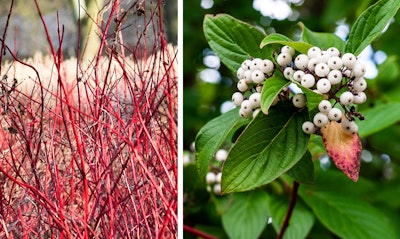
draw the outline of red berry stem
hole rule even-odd
[[[205,239],[218,239],[218,238],[208,234],[204,232],[194,228],[187,225],[183,225],[184,232],[185,231],[186,231],[194,235],[201,237]]]

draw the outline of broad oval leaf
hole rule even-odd
[[[313,213],[306,208],[302,203],[298,201],[294,209],[290,219],[289,225],[283,235],[283,239],[299,239],[306,238],[310,231],[314,223],[314,218]],[[287,197],[281,197],[271,194],[269,194],[266,202],[268,211],[272,219],[272,223],[274,228],[277,233],[279,233],[288,210],[289,201]]]
[[[205,15],[203,27],[205,36],[211,48],[226,66],[233,72],[237,71],[243,61],[252,57],[266,58],[271,56],[272,50],[268,47],[261,49],[259,48],[259,44],[265,36],[260,30],[249,24],[234,18],[226,14],[219,14],[215,16],[211,15]]]
[[[395,123],[400,121],[400,115],[398,111],[400,107],[400,102],[389,102],[391,103],[379,104],[372,108],[367,109],[362,112],[365,120],[358,122],[359,129],[359,133],[360,137],[365,137],[377,132]]]
[[[350,52],[357,56],[371,43],[375,40],[375,39],[383,30],[387,25],[392,17],[396,14],[400,6],[400,0],[381,0],[371,6],[367,9],[359,16],[354,24],[351,29],[345,49],[346,52]]]
[[[273,33],[265,37],[262,41],[260,45],[260,48],[262,48],[267,45],[272,44],[277,44],[286,45],[291,47],[298,51],[298,52],[306,54],[308,50],[308,49],[312,47],[309,43],[303,42],[294,41],[287,37],[283,35],[277,33]]]
[[[314,46],[317,46],[324,50],[325,50],[331,47],[336,47],[339,51],[343,51],[345,47],[345,43],[341,38],[336,35],[332,33],[324,33],[314,32],[309,29],[301,22],[298,23],[298,24],[302,31],[302,35],[301,37],[302,41],[306,42]]]
[[[239,109],[236,108],[230,111],[229,111],[210,121],[204,126],[201,129],[198,133],[196,137],[195,143],[196,153],[196,163],[197,167],[200,177],[204,180],[209,167],[210,160],[213,158],[215,153],[229,134],[249,122],[249,120],[241,118],[238,113]]]
[[[283,88],[288,86],[291,82],[287,80],[282,77],[273,76],[273,77],[267,79],[263,86],[261,94],[261,109],[264,114],[268,114],[268,111],[277,95],[281,92]]]
[[[251,190],[258,187],[269,183],[287,171],[299,161],[307,150],[309,136],[302,131],[302,125],[304,121],[308,120],[308,115],[306,111],[299,111],[294,107],[290,101],[284,101],[271,108],[268,115],[259,113],[247,127],[230,151],[227,159],[223,167],[222,180],[222,193],[227,193]]]
[[[287,172],[288,175],[301,184],[308,184],[310,185],[315,183],[315,177],[314,166],[311,155],[309,151],[307,151],[303,156],[300,161],[296,164]]]
[[[321,223],[336,235],[342,238],[357,239],[374,239],[379,238],[392,239],[396,238],[394,229],[387,217],[371,205],[349,195],[342,195],[335,192],[320,192],[308,190],[300,190],[300,196],[312,210]]]
[[[226,232],[229,236],[229,238],[236,239],[254,239],[258,238],[264,229],[267,224],[268,213],[266,205],[267,195],[264,191],[253,191],[245,193],[234,193],[230,202],[230,206],[224,212],[221,217],[223,226]]]

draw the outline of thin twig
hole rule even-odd
[[[205,239],[218,239],[218,238],[204,232],[194,228],[187,225],[183,225],[183,229],[188,232],[194,235],[201,237]]]
[[[288,210],[280,231],[277,237],[277,239],[279,239],[283,238],[284,233],[289,225],[289,221],[293,212],[294,208],[296,204],[298,195],[299,183],[296,181],[293,182],[293,187],[292,192],[291,199]]]

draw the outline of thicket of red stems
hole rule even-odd
[[[100,49],[97,56],[87,66],[78,60],[64,60],[62,52],[54,46],[38,4],[36,10],[43,23],[43,32],[48,38],[49,56],[38,63],[34,60],[25,61],[18,58],[17,51],[4,44],[8,29],[3,33],[1,53],[11,55],[14,60],[8,65],[2,60],[1,76],[0,117],[1,122],[0,135],[0,238],[177,238],[177,93],[176,50],[167,44],[163,32],[162,2],[158,1],[141,13],[145,23],[140,33],[138,26],[123,22],[127,14],[135,14],[139,3],[130,1],[131,7],[121,12],[120,1],[109,1],[110,16],[98,24],[102,32]],[[141,35],[136,42],[128,44],[130,39],[122,39],[122,31],[135,31]],[[63,38],[62,25],[58,31],[58,45],[62,45]],[[13,17],[12,0],[8,20]],[[77,58],[82,49],[77,46]],[[150,35],[156,36],[150,41]]]

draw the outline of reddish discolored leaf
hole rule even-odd
[[[354,181],[358,180],[360,165],[360,160],[362,148],[361,142],[358,134],[349,134],[342,129],[341,123],[333,122],[329,122],[326,127],[321,128],[321,131],[324,144],[329,156],[332,158],[337,168],[343,171],[344,174]]]

